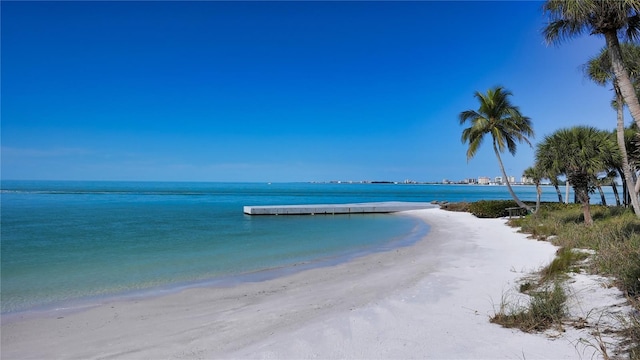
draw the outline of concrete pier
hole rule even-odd
[[[386,213],[432,208],[437,207],[437,205],[424,202],[375,202],[371,203],[333,204],[301,205],[260,206],[244,206],[244,213],[250,215],[309,215],[332,214]]]

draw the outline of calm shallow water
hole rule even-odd
[[[492,186],[359,184],[158,183],[152,182],[44,182],[3,181],[1,199],[1,311],[5,313],[58,305],[64,302],[136,292],[177,287],[220,279],[242,279],[241,275],[276,269],[299,268],[330,262],[343,261],[353,256],[412,243],[427,231],[427,226],[413,217],[397,215],[274,216],[251,217],[241,213],[244,205],[312,204],[384,201],[472,201],[480,199],[508,199],[509,195],[504,187]],[[518,186],[517,190],[524,200],[535,200],[535,188]],[[547,200],[554,201],[555,195],[551,189],[546,191]]]

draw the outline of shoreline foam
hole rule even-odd
[[[504,225],[505,219],[477,219],[468,213],[453,213],[438,209],[410,211],[431,225],[431,230],[422,240],[411,246],[368,255],[329,267],[312,269],[263,282],[245,283],[229,288],[198,288],[151,299],[114,302],[69,315],[43,317],[2,324],[2,357],[11,358],[267,358],[560,358],[571,359],[579,355],[589,359],[596,349],[577,348],[580,333],[568,332],[551,341],[546,335],[526,334],[491,324],[488,320],[503,296],[515,286],[520,278],[546,264],[553,258],[556,248],[548,243],[531,240]]]

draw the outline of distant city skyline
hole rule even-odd
[[[496,184],[503,185],[506,183],[503,179],[502,174],[494,177],[482,176],[459,179],[454,179],[444,178],[439,181],[419,181],[407,178],[401,181],[393,179],[382,179],[370,180],[372,179],[364,180],[363,179],[355,180],[351,179],[347,180],[337,180],[337,179],[326,181],[310,181],[316,183],[365,183],[384,183],[407,184],[465,184],[492,185]],[[508,176],[508,179],[511,184],[525,184],[530,185],[534,184],[533,179],[527,177],[523,175],[517,179],[515,176]],[[541,183],[545,184],[549,182],[545,178]]]
[[[500,174],[490,143],[485,143],[474,158],[467,163],[458,113],[478,106],[473,94],[500,84],[513,93],[511,100],[532,121],[535,132],[534,145],[561,126],[590,125],[609,130],[615,129],[615,113],[610,107],[612,92],[585,79],[580,66],[604,46],[603,38],[585,36],[557,47],[545,45],[540,31],[545,23],[540,2],[81,2],[1,2],[2,90],[1,179],[302,182],[338,179],[375,179],[401,181],[408,178],[423,182],[468,178],[470,174]],[[503,159],[508,174],[519,174],[533,163],[534,149],[521,144],[515,157],[505,153]]]

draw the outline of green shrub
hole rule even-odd
[[[466,202],[456,202],[452,203],[449,203],[441,204],[441,208],[446,210],[458,212],[469,212],[469,209],[470,203]]]
[[[581,210],[581,204],[577,204],[573,203],[568,204],[556,202],[543,202],[545,203],[541,203],[540,210],[541,211],[551,212],[560,211],[565,211],[569,209],[577,209]]]
[[[508,215],[508,211],[505,209],[512,207],[518,207],[517,203],[512,200],[482,200],[480,201],[474,202],[469,205],[469,211],[474,215],[479,218],[496,218],[503,217]]]

